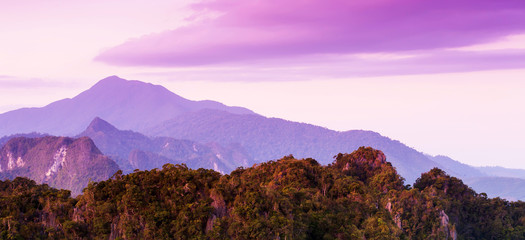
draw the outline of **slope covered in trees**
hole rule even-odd
[[[74,199],[67,196],[69,192],[56,190],[21,178],[0,183],[0,234],[0,238],[28,238],[26,231],[30,228],[33,238],[106,239],[525,239],[525,204],[521,202],[509,202],[498,198],[490,199],[484,194],[477,194],[459,180],[436,168],[422,175],[412,187],[406,185],[381,151],[363,147],[350,154],[338,154],[332,164],[323,166],[313,159],[296,159],[292,156],[259,164],[249,168],[240,168],[227,175],[204,169],[192,170],[183,165],[165,165],[161,170],[139,171],[123,176],[120,171],[109,180],[90,184],[81,195]]]

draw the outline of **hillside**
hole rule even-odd
[[[251,165],[252,160],[250,158],[241,147],[233,145],[225,147],[213,142],[205,144],[201,144],[193,141],[162,137],[150,138],[139,133],[128,130],[124,131],[118,129],[107,122],[97,117],[90,124],[79,136],[83,136],[90,137],[102,152],[116,161],[124,173],[129,173],[136,169],[145,170],[149,170],[155,168],[160,168],[167,163],[177,164],[184,163],[192,168],[206,168],[225,173],[229,173],[238,167]]]
[[[166,165],[160,170],[135,172],[127,175],[117,173],[109,180],[90,184],[83,194],[74,199],[69,198],[66,192],[54,190],[25,179],[18,178],[13,181],[0,182],[0,207],[7,210],[0,212],[0,217],[8,220],[0,222],[0,238],[7,237],[53,239],[293,239],[525,239],[525,203],[486,198],[485,194],[477,194],[459,180],[436,168],[420,176],[412,188],[404,185],[403,181],[381,151],[363,147],[350,154],[339,154],[331,165],[323,166],[313,159],[296,159],[290,156],[274,161],[262,163],[250,168],[236,170],[229,175],[222,175],[212,170],[192,170],[183,165]]]
[[[421,153],[401,143],[371,131],[356,130],[343,132],[339,132],[308,124],[293,122],[275,118],[267,118],[259,115],[247,114],[232,114],[227,112],[207,109],[187,114],[165,122],[156,127],[146,131],[147,135],[175,137],[194,140],[198,142],[216,142],[223,145],[238,144],[245,148],[248,153],[252,156],[255,162],[259,162],[269,159],[277,159],[285,155],[291,154],[300,158],[311,157],[326,165],[331,162],[336,154],[342,152],[350,152],[363,145],[369,146],[380,149],[384,152],[400,174],[411,184],[420,174],[440,165]]]
[[[17,177],[27,177],[39,183],[44,183],[56,188],[71,190],[74,195],[81,193],[82,189],[87,186],[89,181],[97,181],[106,180],[118,170],[117,164],[112,160],[101,153],[90,139],[85,137],[76,139],[64,137],[48,137],[34,138],[17,137],[10,140],[0,149],[0,179],[13,179]]]
[[[276,118],[268,118],[258,115],[243,115],[208,109],[189,113],[163,123],[153,128],[146,130],[148,134],[155,136],[175,136],[200,142],[212,141],[222,144],[237,144],[243,147],[256,163],[267,159],[277,159],[290,153],[299,158],[311,157],[323,164],[329,164],[338,152],[350,152],[362,145],[370,146],[382,150],[399,173],[410,184],[416,180],[422,172],[426,172],[435,167],[445,170],[451,175],[472,183],[475,190],[479,192],[484,192],[493,197],[501,197],[511,200],[525,200],[525,182],[515,180],[509,185],[510,180],[506,178],[505,173],[513,174],[514,178],[524,171],[516,169],[478,168],[457,161],[445,156],[431,156],[420,152],[407,146],[400,142],[371,131],[355,130],[340,132],[308,124],[289,121]],[[478,184],[481,180],[485,184]]]
[[[41,108],[24,108],[0,114],[0,136],[21,133],[37,132],[63,136],[73,136],[84,130],[93,118],[100,117],[111,122],[121,129],[132,129],[136,131],[140,131],[185,113],[205,108],[218,109],[235,113],[254,113],[249,110],[238,107],[229,107],[215,101],[193,101],[185,99],[171,92],[162,86],[136,81],[128,81],[115,76],[112,76],[101,80],[89,89],[70,99],[59,100]]]
[[[0,138],[0,146],[12,138],[17,136],[40,137],[49,134],[64,136],[90,136],[103,153],[114,159],[125,173],[138,169],[160,168],[164,163],[185,163],[192,168],[204,167],[227,173],[240,166],[246,166],[291,154],[300,158],[312,157],[324,164],[330,163],[336,154],[342,152],[350,152],[364,145],[382,149],[399,173],[406,179],[407,183],[413,183],[420,174],[436,167],[443,169],[451,175],[468,181],[485,177],[502,177],[501,179],[494,178],[490,181],[485,181],[488,185],[474,184],[477,191],[511,199],[521,199],[525,194],[519,184],[512,184],[513,189],[505,187],[505,195],[500,195],[494,189],[508,181],[505,177],[523,178],[523,170],[496,168],[475,168],[444,156],[428,156],[400,142],[371,131],[355,130],[340,132],[317,126],[258,115],[247,109],[236,107],[229,107],[217,102],[209,101],[191,101],[183,98],[160,86],[138,81],[129,81],[113,76],[100,81],[92,87],[73,98],[52,103],[42,108],[19,109],[0,115],[0,135],[10,135]],[[100,125],[98,129],[85,128],[97,118],[110,122],[109,126]]]

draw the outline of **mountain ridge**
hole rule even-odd
[[[449,175],[437,167],[421,175],[413,186],[407,186],[382,151],[365,146],[349,154],[338,154],[333,164],[323,166],[313,159],[299,159],[289,156],[236,170],[229,175],[224,175],[212,170],[201,169],[193,170],[184,165],[167,164],[153,171],[137,171],[125,175],[118,171],[111,179],[90,184],[82,194],[73,199],[67,191],[53,189],[24,178],[17,178],[12,181],[0,181],[0,218],[0,236],[7,239],[7,234],[16,239],[86,239],[340,239],[525,239],[524,215],[525,211],[525,202],[511,202],[498,198],[488,198],[484,193],[477,193],[459,179]]]
[[[436,167],[446,170],[450,174],[464,179],[506,175],[510,170],[499,174],[493,169],[483,171],[442,156],[429,156],[377,132],[360,130],[336,131],[306,123],[293,122],[277,118],[269,118],[259,115],[248,109],[237,107],[229,107],[214,101],[193,101],[185,99],[161,86],[134,80],[125,80],[113,75],[99,81],[89,89],[70,99],[63,99],[49,104],[41,108],[26,108],[0,114],[0,135],[14,134],[39,137],[39,133],[19,134],[26,132],[39,132],[62,136],[76,136],[79,132],[88,131],[90,137],[103,152],[118,162],[125,172],[131,172],[135,167],[144,168],[158,167],[169,159],[175,163],[185,162],[196,168],[200,166],[214,169],[223,172],[228,172],[237,167],[272,159],[277,159],[290,154],[303,158],[314,158],[325,164],[332,163],[334,154],[350,152],[361,146],[369,146],[383,150],[402,176],[411,184],[422,173]],[[0,147],[11,138],[18,135],[13,135],[0,138]],[[522,172],[516,170],[513,176]],[[110,136],[120,136],[112,140]],[[508,180],[501,179],[502,184]],[[485,190],[477,188],[481,193]]]
[[[177,136],[181,138],[190,139],[200,142],[217,142],[224,145],[237,143],[244,147],[252,156],[256,163],[265,159],[276,159],[292,153],[295,157],[304,158],[311,157],[323,164],[328,164],[333,161],[332,157],[339,153],[350,152],[361,146],[370,146],[378,149],[382,149],[403,177],[407,178],[408,182],[413,182],[421,173],[440,165],[429,159],[423,154],[399,142],[383,136],[373,131],[355,130],[340,132],[309,124],[299,123],[277,118],[268,118],[258,115],[239,115],[217,110],[205,109],[172,119],[145,131],[152,136]],[[411,162],[407,164],[402,164],[404,160]]]
[[[205,144],[185,139],[177,139],[169,137],[160,137],[150,138],[140,133],[129,130],[119,130],[108,122],[98,117],[96,117],[84,131],[76,137],[87,137],[91,138],[103,153],[113,158],[125,173],[131,173],[134,169],[147,170],[155,168],[161,168],[163,164],[170,163],[175,164],[184,163],[193,168],[209,168],[224,173],[228,173],[240,166],[246,166],[253,161],[245,154],[243,149],[238,146],[234,146],[230,145],[226,146],[211,142]]]
[[[71,136],[79,133],[93,118],[98,116],[111,121],[120,129],[129,129],[140,130],[152,126],[165,120],[170,119],[186,112],[207,108],[214,108],[238,113],[255,114],[249,109],[238,107],[230,107],[218,102],[206,100],[202,101],[194,101],[183,98],[162,86],[133,80],[125,80],[113,75],[99,81],[92,87],[72,98],[68,98],[56,101],[40,108],[23,108],[0,114],[0,136],[19,133],[38,132],[52,135]]]

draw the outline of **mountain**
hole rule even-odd
[[[160,168],[167,163],[184,163],[193,168],[205,168],[228,173],[240,166],[249,166],[255,162],[252,158],[252,154],[241,145],[247,145],[248,141],[240,143],[228,142],[229,147],[224,147],[215,141],[204,144],[188,140],[183,140],[166,137],[157,137],[151,138],[137,132],[120,130],[97,116],[80,136],[86,136],[91,138],[103,153],[115,160],[125,173],[130,173],[135,169],[146,170]],[[462,179],[478,192],[484,192],[490,197],[500,197],[510,200],[525,200],[525,180],[503,177],[491,176],[481,171],[477,168],[454,160],[445,156],[435,156],[425,155],[407,147],[397,141],[391,140],[376,133],[367,131],[347,131],[329,136],[350,145],[353,141],[355,145],[362,143],[379,145],[384,148],[387,153],[395,156],[400,160],[393,164],[397,169],[401,169],[415,175],[420,171],[424,172],[424,168],[440,167],[451,175]],[[297,130],[290,126],[304,126],[305,124],[295,123],[278,119],[269,119],[275,122],[275,126],[266,126],[259,132],[267,132],[271,129],[279,130],[278,126],[283,124],[281,132],[287,129],[293,132],[308,134],[308,128]],[[326,153],[326,149],[338,150],[327,145],[313,146],[308,153],[303,151],[304,155],[322,152]],[[330,130],[310,125],[319,135],[330,134]],[[288,140],[293,142],[289,148],[305,143],[300,141],[306,136],[301,136],[296,139]],[[260,137],[269,141],[277,141],[280,136],[274,137],[264,135]],[[210,119],[215,120],[210,109],[201,111]],[[258,119],[263,122],[265,118],[254,115],[246,115],[247,119]],[[242,125],[235,123],[225,123],[221,121],[214,122],[232,126],[232,127]],[[200,123],[192,118],[189,122],[206,126],[210,123]],[[321,137],[316,137],[327,144],[335,144],[335,141],[329,142]],[[317,156],[316,159],[330,159],[325,156],[334,156],[335,154],[323,156]],[[233,117],[244,117],[234,114],[228,114],[227,120]],[[189,125],[186,131],[197,128]],[[238,132],[249,133],[247,129],[242,129]],[[201,137],[204,142],[212,139]],[[212,136],[213,132],[209,132],[204,136]],[[245,120],[239,121],[247,124],[251,122]],[[256,123],[257,126],[264,126],[264,123]],[[259,144],[261,139],[252,139]],[[281,150],[281,155],[285,155],[285,150]],[[412,176],[414,181],[420,176]],[[285,142],[279,142],[281,148]],[[255,150],[263,151],[255,146]],[[228,133],[220,132],[221,136]],[[339,150],[344,147],[339,144]],[[296,148],[294,154],[298,156]],[[337,139],[338,134],[343,136]],[[195,137],[188,135],[183,135],[187,137]],[[171,125],[168,129],[174,129]],[[506,169],[511,170],[520,171],[515,169]],[[411,183],[410,179],[406,182]]]
[[[72,99],[65,99],[40,108],[26,108],[0,114],[0,136],[11,134],[30,133],[19,135],[12,135],[0,139],[0,146],[12,138],[18,136],[39,137],[38,132],[74,136],[83,130],[82,136],[90,136],[103,153],[113,158],[126,173],[138,169],[160,168],[164,163],[185,163],[194,168],[204,167],[214,169],[226,173],[240,166],[246,166],[270,159],[277,159],[290,154],[301,158],[312,157],[324,164],[332,163],[334,155],[341,152],[350,152],[363,145],[381,149],[408,183],[413,183],[421,173],[436,167],[446,170],[450,174],[466,180],[495,176],[500,177],[516,177],[523,176],[523,171],[493,168],[477,169],[444,156],[428,156],[399,142],[371,131],[356,130],[340,132],[313,125],[260,116],[247,109],[236,107],[229,107],[217,102],[209,101],[190,101],[171,92],[161,86],[135,81],[129,81],[113,76],[104,79]],[[493,180],[490,186],[474,184],[477,191],[490,193],[497,181]],[[522,192],[517,186],[514,190],[506,191],[505,195],[519,200]],[[101,117],[90,124],[97,116]],[[501,183],[508,181],[501,178]],[[113,124],[106,123],[103,118]]]
[[[95,143],[98,148],[105,154],[115,160],[122,170],[126,173],[132,172],[134,169],[147,170],[155,168],[160,168],[167,163],[184,163],[193,168],[206,168],[228,173],[240,166],[247,166],[252,162],[250,158],[240,146],[232,145],[225,147],[216,143],[201,144],[190,140],[183,140],[167,137],[162,137],[150,138],[142,134],[128,130],[124,131],[118,129],[109,123],[100,118],[95,117],[85,131],[77,135],[90,137]]]
[[[206,108],[221,110],[234,113],[253,114],[250,110],[238,107],[229,107],[215,101],[193,101],[185,99],[169,91],[164,87],[138,81],[128,81],[115,76],[112,76],[101,80],[92,87],[73,98],[60,100],[41,108],[24,108],[0,114],[0,136],[19,133],[39,132],[62,136],[72,136],[82,131],[92,119],[98,116],[111,122],[121,129],[129,129],[140,131],[185,113]]]
[[[21,134],[14,134],[0,138],[0,147],[1,147],[9,141],[10,139],[18,137],[35,138],[47,136],[49,135],[45,134],[44,134],[33,132],[29,133]]]
[[[222,111],[206,109],[190,113],[165,122],[145,131],[151,136],[175,136],[202,142],[212,141],[222,144],[237,144],[243,146],[256,162],[260,162],[266,159],[276,159],[292,153],[295,157],[304,158],[311,157],[323,164],[333,163],[333,156],[339,153],[351,152],[361,146],[369,146],[382,150],[399,173],[405,178],[407,183],[413,183],[421,174],[435,167],[443,169],[453,176],[463,179],[471,184],[476,191],[486,193],[492,197],[500,196],[509,199],[525,200],[525,181],[522,183],[514,179],[512,184],[500,189],[498,184],[506,184],[510,180],[506,178],[484,178],[491,176],[480,169],[457,161],[445,156],[429,156],[407,146],[398,141],[382,136],[376,132],[357,130],[339,132],[308,124],[293,122],[275,118],[267,118],[259,115],[241,114],[234,114]],[[521,173],[517,169],[516,174]],[[495,191],[501,189],[504,191]],[[485,184],[477,184],[481,182]]]
[[[489,176],[494,176],[505,177],[516,178],[525,179],[525,170],[523,169],[513,169],[494,166],[490,167],[486,166],[487,167],[476,167],[476,169],[485,174]]]
[[[517,169],[511,169],[499,167],[475,167],[461,163],[445,156],[429,156],[429,158],[440,164],[445,171],[456,177],[460,178],[473,189],[481,193],[486,193],[488,197],[498,197],[513,201],[520,200],[525,200],[525,174],[525,170]]]
[[[510,201],[525,200],[525,179],[520,178],[508,177],[480,177],[474,178],[465,179],[464,182],[474,189],[483,189],[483,192],[487,194],[488,197],[498,197],[506,199]]]
[[[311,157],[323,164],[327,164],[333,161],[332,157],[339,153],[351,152],[361,146],[369,146],[382,150],[397,169],[400,174],[407,179],[407,182],[412,183],[420,174],[440,165],[430,159],[425,155],[401,143],[371,131],[356,130],[340,132],[317,126],[274,118],[267,118],[259,115],[249,114],[235,114],[223,111],[208,109],[186,114],[165,122],[153,128],[146,130],[147,135],[174,137],[194,140],[200,142],[216,142],[223,145],[237,144],[243,147],[253,158],[255,162],[260,162],[266,159],[277,159],[288,154],[292,154],[296,157],[302,158]]]
[[[32,138],[18,137],[10,140],[0,149],[0,179],[13,179],[20,176],[27,177],[39,183],[46,183],[53,187],[71,190],[74,195],[81,193],[82,189],[87,186],[89,181],[98,181],[105,180],[112,176],[119,169],[116,163],[108,157],[104,156],[90,139],[86,137],[76,139],[65,137],[57,137],[48,136],[39,138]]]
[[[477,168],[460,162],[452,159],[446,156],[439,155],[437,156],[431,156],[427,155],[428,158],[441,165],[442,169],[446,171],[450,174],[456,177],[463,179],[476,178],[489,176],[487,174],[481,171]]]
[[[350,154],[338,154],[333,165],[324,166],[312,159],[296,159],[290,156],[233,171],[230,175],[223,175],[212,170],[201,169],[193,170],[181,165],[168,164],[154,171],[138,171],[125,175],[118,173],[108,180],[90,184],[81,195],[74,199],[69,196],[68,192],[57,190],[24,178],[17,178],[12,181],[0,181],[0,239],[240,239],[463,239],[525,239],[525,202],[510,202],[497,198],[491,199],[472,190],[459,179],[447,175],[443,170],[435,168],[421,175],[413,187],[405,186],[401,178],[381,151],[362,147]]]

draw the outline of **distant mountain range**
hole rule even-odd
[[[361,146],[370,146],[377,149],[381,149],[400,174],[405,178],[407,183],[413,183],[421,174],[435,167],[441,168],[451,174],[472,183],[476,191],[485,192],[490,196],[500,196],[512,199],[523,199],[525,191],[520,188],[525,185],[522,179],[514,178],[525,170],[514,170],[495,168],[476,168],[459,162],[444,156],[428,156],[399,142],[371,131],[356,130],[340,132],[317,126],[274,118],[267,118],[242,107],[230,107],[214,101],[193,101],[185,99],[160,86],[138,81],[129,81],[113,76],[104,79],[72,99],[66,99],[55,102],[41,108],[26,108],[0,114],[0,136],[18,134],[0,139],[0,145],[17,136],[39,137],[43,134],[80,137],[85,136],[91,138],[102,153],[112,158],[124,172],[130,172],[136,169],[146,169],[159,168],[165,163],[184,163],[193,168],[208,168],[227,173],[239,166],[246,166],[292,154],[298,158],[312,157],[323,164],[332,163],[334,154],[351,152]],[[502,184],[513,189],[493,187]]]
[[[247,166],[253,162],[247,153],[245,153],[243,148],[232,144],[227,147],[222,146],[216,143],[201,144],[190,140],[182,140],[166,137],[162,137],[150,138],[142,134],[128,130],[124,131],[119,130],[107,122],[97,117],[91,123],[79,136],[83,136],[90,137],[100,149],[105,154],[113,159],[117,162],[124,173],[128,173],[136,169],[147,170],[155,168],[160,168],[167,163],[184,163],[193,168],[204,168],[213,169],[220,172],[228,173],[240,166]]]
[[[445,156],[429,156],[429,158],[441,165],[442,169],[461,179],[472,188],[478,192],[485,192],[490,197],[499,197],[511,200],[525,200],[525,174],[519,174],[521,173],[525,173],[525,170],[517,169],[511,169],[499,167],[475,167],[461,163]]]
[[[494,166],[493,166],[491,167],[476,167],[479,171],[487,175],[492,176],[504,177],[519,178],[525,179],[525,170],[523,169],[513,169]]]
[[[361,146],[370,146],[377,149],[381,149],[403,177],[409,182],[413,182],[423,172],[440,165],[428,158],[423,154],[397,141],[392,140],[375,132],[358,130],[339,132],[308,124],[293,122],[275,118],[267,118],[259,115],[249,114],[234,114],[223,111],[205,109],[199,111],[186,114],[165,122],[153,128],[145,130],[147,134],[154,136],[164,136],[190,139],[200,142],[217,142],[223,144],[238,144],[244,147],[253,158],[255,162],[260,162],[279,158],[292,153],[297,158],[311,157],[323,164],[331,163],[335,154],[351,152]]]
[[[71,190],[73,195],[79,194],[89,181],[98,181],[105,180],[112,176],[119,169],[117,164],[108,157],[103,155],[95,145],[91,139],[84,137],[76,139],[65,137],[55,137],[47,136],[36,138],[16,137],[9,140],[0,150],[0,179],[8,178],[12,179],[18,176],[22,176],[30,178],[34,180],[38,183],[45,183],[55,188]]]
[[[37,132],[32,132],[30,133],[24,133],[14,134],[6,136],[1,137],[0,140],[0,147],[7,143],[10,139],[18,137],[34,138],[48,136],[48,134],[36,133]]]
[[[161,86],[135,81],[129,81],[113,76],[101,80],[92,87],[73,98],[60,100],[41,108],[24,108],[0,114],[0,136],[22,133],[37,132],[63,136],[73,136],[80,132],[97,116],[110,122],[120,129],[140,131],[185,113],[202,109],[215,109],[242,114],[254,114],[250,110],[238,107],[229,107],[214,101],[193,101],[185,99],[169,91]]]

